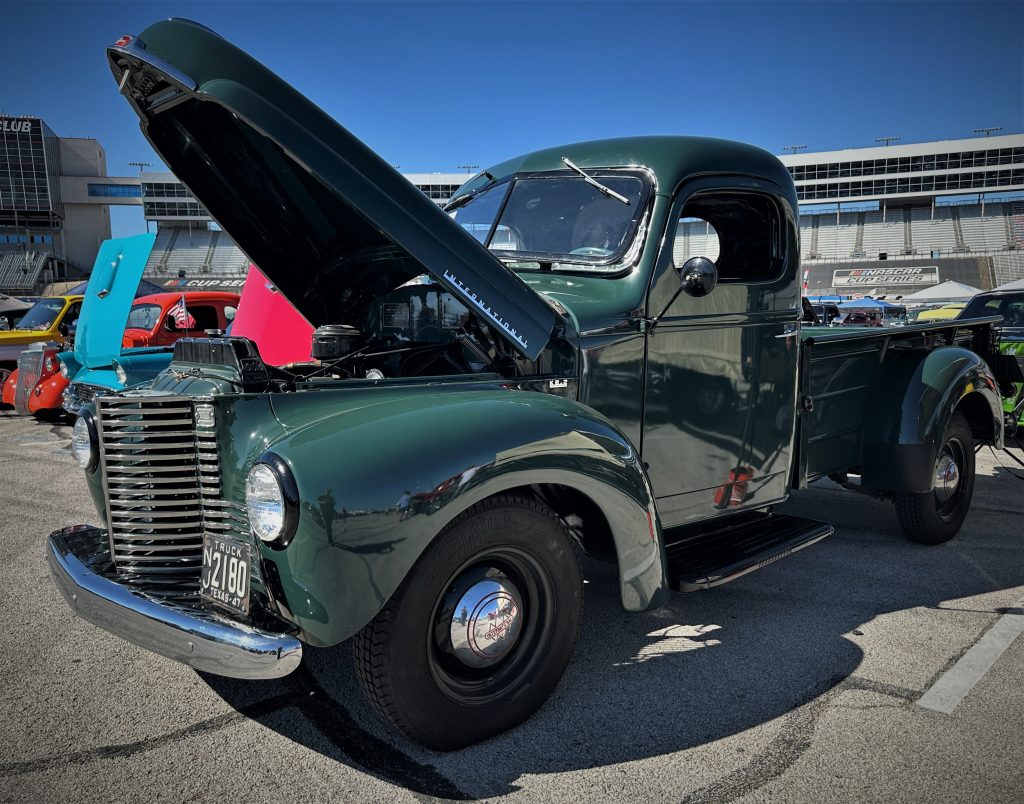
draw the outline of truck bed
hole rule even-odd
[[[958,345],[987,357],[991,346],[991,330],[1001,319],[995,316],[909,325],[904,327],[852,327],[848,328],[804,327],[801,332],[802,346],[799,383],[798,430],[799,463],[796,469],[795,487],[802,488],[814,480],[832,473],[856,471],[860,465],[863,424],[872,407],[886,359],[898,350],[930,351],[944,346]]]

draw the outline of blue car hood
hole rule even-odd
[[[155,233],[107,240],[102,243],[87,286],[75,335],[74,356],[79,364],[86,367],[109,366],[114,359],[120,355],[122,339],[127,319],[147,261],[155,240]]]

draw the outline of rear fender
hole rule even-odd
[[[622,602],[626,610],[643,611],[665,604],[669,594],[660,525],[648,480],[632,443],[605,418],[574,401],[532,392],[490,389],[439,394],[423,391],[374,405],[353,407],[290,432],[268,447],[290,467],[299,490],[299,518],[295,537],[283,551],[263,546],[264,559],[275,564],[292,617],[313,644],[334,644],[354,634],[379,612],[429,545],[454,518],[483,499],[507,490],[538,484],[561,484],[577,489],[597,504],[609,523],[618,561]]]
[[[1002,426],[1001,403],[996,379],[984,360],[975,353],[959,347],[941,347],[922,356],[920,351],[889,355],[876,385],[869,394],[862,441],[862,482],[865,487],[881,491],[923,493],[934,488],[934,467],[943,432],[953,412],[962,405],[975,433],[991,434],[990,442],[1002,448]]]

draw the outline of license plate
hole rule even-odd
[[[248,614],[249,608],[250,570],[252,562],[252,545],[236,539],[206,534],[204,538],[200,583],[200,596],[236,613]]]

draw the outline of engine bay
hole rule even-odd
[[[174,362],[235,365],[247,390],[293,391],[303,384],[345,380],[379,380],[492,373],[508,379],[560,372],[572,363],[572,349],[545,350],[535,362],[523,358],[444,287],[421,276],[377,298],[369,307],[364,321],[331,323],[318,327],[313,334],[312,361],[279,366],[267,365],[259,356],[258,344],[243,338],[183,339],[175,349]]]

